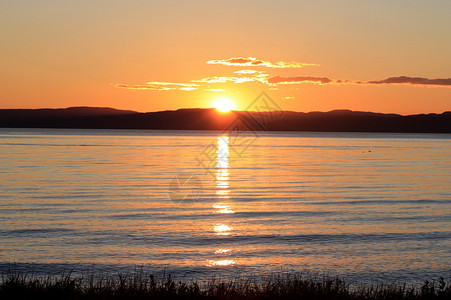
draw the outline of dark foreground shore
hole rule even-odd
[[[69,273],[56,276],[39,276],[10,272],[2,275],[0,283],[0,299],[338,299],[451,299],[451,281],[441,278],[431,281],[425,281],[422,285],[392,284],[378,284],[370,286],[352,282],[346,282],[338,278],[332,278],[325,276],[312,276],[306,277],[299,274],[287,274],[262,277],[257,276],[227,280],[213,278],[205,282],[199,282],[182,279],[176,279],[169,275],[160,277],[142,272],[131,274],[117,274],[113,276],[103,276],[92,274],[81,276],[74,276]]]

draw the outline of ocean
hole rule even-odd
[[[11,269],[33,273],[83,272],[89,268],[101,273],[132,272],[138,268],[157,273],[166,272],[178,277],[200,279],[209,277],[252,276],[290,272],[336,275],[362,282],[415,282],[451,276],[451,134],[324,133],[306,132],[234,132],[196,131],[36,129],[0,129],[0,273]]]

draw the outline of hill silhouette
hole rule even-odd
[[[423,114],[403,116],[396,114],[388,114],[343,110],[336,110],[328,112],[311,112],[307,113],[287,111],[259,112],[234,111],[227,113],[221,113],[214,109],[181,109],[173,111],[165,111],[142,113],[126,110],[119,110],[111,108],[81,107],[72,107],[63,109],[0,109],[0,127],[11,128],[53,128],[120,129],[149,129],[172,130],[225,130],[234,127],[242,130],[295,131],[359,132],[396,132],[429,133],[451,133],[451,112],[445,112],[441,114]]]

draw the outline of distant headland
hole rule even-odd
[[[440,114],[427,114],[407,115],[389,114],[343,110],[337,110],[326,112],[311,112],[307,113],[287,111],[258,112],[234,111],[223,113],[213,109],[181,109],[173,111],[164,111],[144,113],[126,110],[119,110],[111,108],[83,107],[72,107],[61,109],[0,109],[0,127],[7,128],[64,128],[87,129],[147,129],[170,130],[227,130],[276,131],[308,131],[331,132],[389,132],[412,133],[451,133],[451,110]]]

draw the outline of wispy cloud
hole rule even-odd
[[[182,83],[160,82],[148,82],[148,83],[140,85],[115,84],[114,86],[118,88],[132,89],[141,90],[145,90],[166,91],[174,90],[191,91],[198,90],[199,86],[198,84],[190,83]]]
[[[263,71],[249,70],[240,70],[238,71],[233,72],[236,74],[261,74],[265,73]]]
[[[268,84],[274,85],[283,84],[292,84],[313,83],[323,85],[327,85],[331,84],[336,85],[386,85],[399,84],[410,85],[433,86],[451,86],[451,78],[439,78],[433,79],[418,77],[406,77],[408,76],[391,77],[381,80],[364,81],[354,80],[337,80],[324,77],[299,76],[291,77],[285,77],[276,76],[268,78]]]
[[[243,76],[239,77],[235,76],[215,76],[203,78],[199,80],[192,80],[192,82],[201,83],[206,83],[210,84],[219,83],[240,83],[255,82],[259,82],[267,84],[267,80],[268,74],[254,74],[256,75],[247,76]]]
[[[307,83],[328,84],[333,82],[332,80],[326,77],[317,77],[305,76],[289,77],[285,77],[275,76],[268,79],[268,83],[271,84],[292,84]]]
[[[215,76],[207,77],[187,83],[155,82],[149,82],[145,84],[132,85],[124,84],[115,84],[114,86],[118,88],[141,90],[166,91],[178,90],[183,91],[192,91],[199,90],[203,85],[208,87],[202,88],[207,91],[224,92],[224,89],[214,87],[215,84],[224,84],[228,83],[239,84],[255,82],[271,86],[271,90],[277,90],[276,85],[293,85],[309,83],[324,85],[405,85],[428,86],[434,86],[451,87],[451,78],[442,78],[430,79],[426,78],[401,76],[397,77],[391,77],[381,80],[364,81],[352,80],[336,80],[325,77],[303,76],[285,77],[277,76],[269,77],[269,74],[262,72],[251,73],[245,72],[243,74],[248,76]],[[209,85],[214,85],[210,88]]]
[[[264,71],[249,69],[244,69],[233,72],[232,76],[209,76],[184,83],[162,82],[148,82],[144,84],[131,85],[127,84],[114,84],[115,87],[119,88],[139,90],[166,91],[171,91],[175,90],[184,91],[193,91],[200,90],[216,92],[225,92],[223,84],[234,84],[255,83],[267,85],[270,90],[279,90],[278,86],[289,85],[307,84],[330,85],[386,85],[399,84],[419,86],[436,86],[451,87],[451,78],[438,78],[432,79],[420,77],[410,77],[406,76],[390,77],[385,79],[368,81],[353,80],[331,79],[327,77],[311,76],[291,76],[285,77],[272,74],[271,75]],[[250,67],[254,67],[259,66],[271,68],[300,68],[306,66],[317,66],[313,64],[294,62],[286,62],[282,61],[273,63],[252,57],[237,57],[223,60],[210,60],[206,64],[218,64],[231,66]],[[283,99],[291,99],[291,97],[286,97]]]
[[[254,57],[246,57],[248,58],[240,57],[233,58],[207,61],[207,64],[217,64],[229,66],[253,67],[257,67],[280,68],[301,68],[307,66],[319,66],[316,64],[308,63],[292,62],[288,62],[282,61],[274,63],[267,61],[261,60]]]
[[[382,80],[368,81],[369,84],[399,84],[422,85],[445,86],[451,86],[451,78],[449,78],[439,79],[441,78],[431,79],[419,77],[414,77],[400,76],[398,77],[390,77],[386,79]]]

